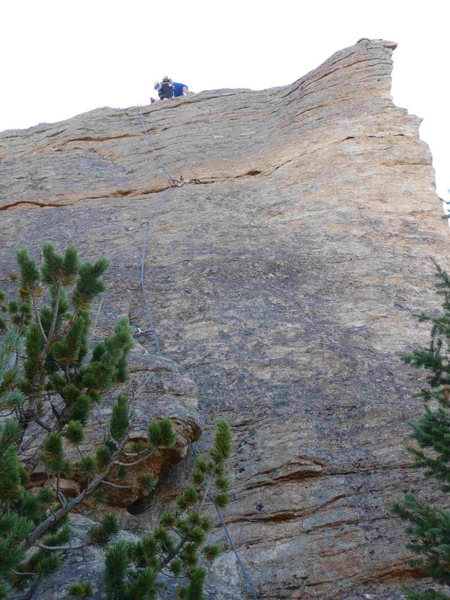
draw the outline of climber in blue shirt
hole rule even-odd
[[[189,91],[188,86],[182,83],[177,83],[173,82],[168,76],[164,76],[161,82],[154,82],[154,89],[157,90],[160,100],[170,99],[176,97],[181,97],[193,93]],[[149,101],[152,103],[156,102],[152,97]]]
[[[185,84],[173,82],[174,93],[174,97],[178,97],[182,96],[187,95],[189,94],[189,90],[188,88]]]

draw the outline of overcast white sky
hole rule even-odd
[[[393,96],[396,104],[423,118],[421,137],[430,145],[436,170],[438,193],[447,198],[450,185],[449,40],[448,2],[444,0],[413,1],[409,0],[317,0],[309,3],[299,0],[226,0],[220,3],[209,0],[75,0],[0,0],[0,54],[2,61],[0,104],[0,129],[25,128],[43,122],[55,122],[101,106],[125,107],[148,102],[153,92],[153,83],[165,74],[197,91],[208,89],[242,87],[256,89],[289,84],[320,64],[336,51],[353,44],[361,37],[382,38],[399,42],[394,57]]]

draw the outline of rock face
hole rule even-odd
[[[3,278],[14,266],[13,248],[24,244],[36,252],[44,239],[61,247],[75,241],[85,259],[105,255],[110,260],[109,289],[97,311],[97,333],[102,335],[124,313],[143,330],[149,329],[148,315],[139,288],[142,248],[145,240],[145,287],[163,356],[173,361],[199,388],[199,408],[210,429],[219,415],[231,422],[235,439],[233,500],[225,518],[260,599],[403,599],[401,584],[417,575],[410,570],[402,525],[389,515],[390,501],[423,484],[404,449],[408,428],[405,421],[421,410],[413,395],[422,385],[418,374],[402,364],[398,355],[428,338],[428,329],[415,324],[412,313],[437,306],[430,255],[448,269],[448,231],[436,193],[430,151],[418,136],[419,119],[393,104],[390,95],[393,42],[364,40],[340,52],[290,86],[262,91],[226,90],[207,92],[138,109],[99,109],[64,122],[0,134],[1,271]],[[231,586],[239,584],[240,574],[228,548],[213,569]],[[153,336],[143,334],[138,340],[149,353],[154,352]],[[151,507],[137,517],[141,527],[151,520]],[[168,188],[168,179],[184,177],[184,186]]]

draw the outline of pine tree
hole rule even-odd
[[[91,406],[100,401],[104,393],[127,378],[127,356],[132,344],[132,339],[126,319],[120,320],[113,335],[97,345],[87,361],[88,348],[89,314],[94,299],[106,289],[102,277],[109,264],[103,257],[93,264],[87,263],[80,265],[75,247],[69,246],[63,255],[58,255],[51,244],[45,244],[42,251],[43,259],[40,271],[26,249],[20,249],[17,253],[20,276],[19,300],[3,304],[3,309],[12,314],[12,321],[24,335],[26,355],[20,388],[25,396],[25,401],[17,404],[16,415],[24,427],[33,420],[46,429],[61,431],[71,419],[86,423]],[[63,408],[57,409],[51,398],[57,394],[63,401]],[[53,422],[49,422],[49,411]]]
[[[107,480],[125,446],[129,425],[129,410],[126,397],[119,396],[112,411],[109,433],[103,444],[108,448],[108,458],[101,461],[92,456],[82,456],[78,463],[72,464],[65,458],[64,441],[77,447],[83,439],[83,433],[92,405],[101,401],[103,394],[127,378],[127,357],[132,345],[132,337],[126,320],[119,321],[113,335],[96,346],[88,357],[89,312],[93,301],[106,287],[101,278],[108,264],[105,259],[79,265],[76,248],[69,246],[63,255],[58,255],[49,243],[43,246],[43,260],[40,270],[25,248],[16,252],[20,272],[18,298],[9,300],[4,292],[0,292],[0,308],[4,316],[0,321],[0,397],[0,415],[11,419],[2,422],[0,430],[0,576],[1,582],[0,597],[5,597],[9,584],[17,584],[26,579],[47,577],[59,566],[60,556],[56,550],[66,547],[70,540],[70,531],[66,524],[68,513]],[[20,463],[19,447],[27,426],[32,422],[37,423],[46,433],[41,456],[47,471],[48,485],[35,494],[28,493],[26,487],[30,465]],[[62,477],[70,477],[75,468],[84,477],[84,487],[78,496],[69,500],[63,494],[59,483]],[[32,547],[38,550],[30,554]]]
[[[416,350],[410,354],[402,357],[405,362],[417,368],[426,369],[428,373],[427,379],[428,387],[422,390],[419,395],[423,399],[425,412],[419,421],[410,423],[413,431],[411,437],[416,441],[417,446],[407,448],[415,458],[414,466],[423,469],[425,478],[437,480],[440,489],[432,503],[424,501],[412,494],[408,494],[402,502],[393,504],[392,511],[410,524],[405,529],[412,539],[408,546],[419,557],[410,562],[440,585],[446,586],[450,585],[450,513],[448,509],[450,485],[450,294],[450,277],[436,262],[437,292],[443,299],[442,310],[438,316],[418,315],[418,320],[431,322],[431,339],[428,347]],[[447,593],[431,589],[421,593],[408,589],[408,599],[413,600],[442,600],[450,598]]]
[[[127,320],[119,321],[113,334],[89,351],[89,313],[93,300],[106,288],[101,278],[107,266],[105,259],[79,266],[76,249],[71,246],[60,256],[50,244],[43,246],[43,261],[40,270],[24,248],[16,253],[21,275],[18,300],[6,300],[6,293],[0,292],[0,308],[5,316],[0,319],[0,453],[0,599],[7,596],[11,586],[36,585],[40,580],[53,574],[61,564],[61,552],[72,549],[68,515],[86,498],[102,486],[127,487],[128,469],[172,447],[177,442],[171,421],[165,417],[149,424],[146,441],[129,449],[127,443],[131,414],[127,396],[120,394],[111,410],[108,433],[94,455],[84,454],[80,448],[91,407],[102,400],[104,393],[127,379],[127,357],[133,342]],[[204,539],[211,523],[201,512],[213,488],[216,503],[223,507],[228,501],[228,481],[224,474],[224,463],[230,452],[230,434],[226,422],[220,422],[209,461],[197,460],[192,476],[192,485],[183,491],[177,501],[178,511],[174,514],[166,513],[157,529],[136,544],[115,544],[106,553],[106,586],[110,598],[153,598],[157,590],[156,575],[168,568],[173,574],[188,576],[188,586],[180,589],[180,597],[190,600],[201,600],[205,571],[199,564],[199,551],[207,562],[217,557],[218,547],[205,545]],[[44,464],[48,479],[44,487],[32,494],[27,491],[28,473],[34,465],[20,461],[20,448],[26,427],[34,422],[46,432],[40,457]],[[108,514],[89,533],[90,543],[107,548],[119,529],[116,515]],[[71,477],[75,471],[82,478],[82,490],[75,498],[66,498],[61,487],[61,479]],[[93,590],[88,581],[70,585],[67,593],[74,598],[88,598]],[[143,472],[138,480],[143,491],[150,491],[156,485],[149,473]],[[71,463],[66,457],[65,444],[77,448],[80,459]],[[109,479],[123,479],[120,486]]]

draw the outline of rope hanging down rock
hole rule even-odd
[[[157,211],[165,202],[168,196],[170,189],[174,187],[180,187],[187,182],[182,177],[178,180],[174,179],[171,175],[164,161],[158,153],[150,134],[144,123],[142,112],[142,108],[140,105],[139,110],[139,117],[142,130],[152,151],[154,157],[157,161],[167,177],[169,186],[164,190],[161,198],[152,209],[147,219],[143,224],[145,228],[141,254],[140,279],[140,284],[149,326],[149,331],[152,335],[157,353],[162,354],[161,348],[154,324],[153,315],[147,296],[145,288],[145,264],[148,235],[152,220]],[[247,572],[220,510],[214,498],[213,494],[209,491],[209,497],[213,504],[229,544],[235,556],[248,590],[254,600],[258,600],[253,584]],[[197,453],[193,444],[189,444],[191,450],[194,456],[197,457]],[[196,183],[200,183],[200,180],[192,180]]]

